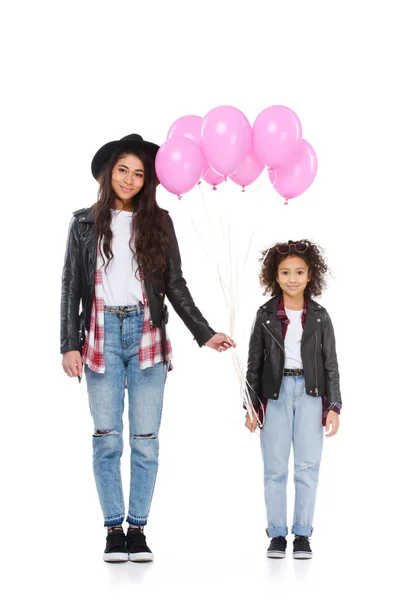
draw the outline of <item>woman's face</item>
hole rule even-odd
[[[121,200],[124,204],[128,204],[132,199],[142,188],[144,184],[144,166],[142,162],[137,156],[130,154],[126,154],[119,158],[112,171],[111,181],[113,190],[117,198]]]
[[[306,262],[301,258],[297,256],[289,256],[279,264],[276,280],[284,293],[293,298],[303,294],[308,282],[310,281],[310,271]]]

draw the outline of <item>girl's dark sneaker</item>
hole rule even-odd
[[[285,558],[286,554],[286,550],[287,542],[285,537],[280,536],[278,537],[272,538],[269,546],[267,550],[267,557],[272,558]]]
[[[106,547],[103,556],[104,561],[109,562],[125,562],[129,560],[128,552],[126,546],[126,540],[125,535],[123,529],[118,527],[119,528],[109,528],[106,540]]]
[[[294,540],[293,549],[293,558],[298,559],[312,559],[312,552],[309,540],[307,536],[296,535]]]
[[[146,538],[143,532],[142,528],[129,528],[126,537],[127,544],[127,548],[129,555],[129,560],[133,562],[148,562],[153,561],[154,556],[146,542]]]

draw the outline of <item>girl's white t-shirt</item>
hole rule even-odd
[[[97,261],[97,269],[101,269],[102,273],[105,305],[112,306],[126,306],[135,305],[143,301],[142,288],[137,271],[138,265],[129,246],[131,235],[132,218],[134,218],[134,213],[126,211],[119,211],[112,209],[112,215],[111,228],[113,236],[112,239],[112,246],[113,258],[109,264],[106,272],[102,255],[98,256]],[[105,264],[107,264],[107,259],[104,255]]]
[[[285,308],[286,314],[290,321],[287,330],[285,338],[285,368],[297,369],[302,369],[303,367],[301,355],[301,341],[303,333],[303,329],[301,320],[303,311],[296,311]]]

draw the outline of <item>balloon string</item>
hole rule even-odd
[[[218,199],[217,203],[212,206],[219,209],[215,219],[211,220],[202,186],[197,187],[200,193],[204,210],[208,224],[207,230],[211,237],[212,245],[214,249],[211,256],[215,265],[224,299],[229,315],[229,329],[230,337],[234,337],[236,325],[236,315],[240,306],[238,295],[242,297],[247,296],[251,288],[246,279],[246,288],[243,293],[239,288],[240,270],[239,272],[240,255],[238,251],[238,245],[243,237],[242,224],[237,238],[233,233],[229,217],[232,212],[232,198],[229,197],[228,182],[225,182],[224,192]],[[244,369],[237,352],[232,349],[232,359],[235,373],[239,383],[241,398],[252,422],[255,416],[261,428],[264,420],[264,406],[258,397],[261,419],[256,414],[249,394],[248,385],[245,375]],[[253,243],[256,227],[253,226],[242,266],[243,272],[247,263]],[[191,215],[190,217],[193,227],[207,257],[211,258],[203,239]],[[235,270],[233,266],[233,249],[237,250],[235,260]],[[215,236],[215,224],[221,232]],[[221,258],[225,265],[223,274],[222,269]],[[260,223],[256,218],[252,223]],[[261,196],[258,203],[261,204]],[[216,247],[219,241],[218,249]]]

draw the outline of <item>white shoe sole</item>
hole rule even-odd
[[[312,557],[312,552],[295,552],[297,553],[293,553],[293,558],[296,559],[311,559]]]
[[[154,557],[153,553],[145,552],[140,552],[142,553],[137,553],[129,554],[129,560],[133,562],[149,562],[153,561]]]
[[[114,553],[104,553],[103,556],[103,560],[106,562],[126,562],[130,559],[128,553],[120,552],[116,552]]]
[[[268,558],[272,558],[281,559],[286,557],[286,552],[278,551],[267,551],[267,556]]]

